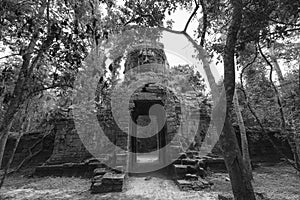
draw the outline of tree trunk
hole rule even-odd
[[[229,175],[231,182],[233,193],[236,200],[255,200],[255,196],[251,181],[244,166],[243,161],[238,144],[234,129],[232,128],[231,118],[233,106],[233,99],[235,88],[235,64],[234,60],[235,52],[235,48],[237,39],[237,35],[239,31],[242,18],[242,5],[243,5],[241,0],[230,0],[231,4],[233,8],[231,24],[230,25],[227,33],[226,46],[225,46],[223,59],[224,61],[224,83],[226,94],[226,107],[227,105],[225,124],[224,122],[223,132],[220,137],[221,145],[224,155],[225,162]]]
[[[244,160],[246,170],[247,170],[248,175],[253,181],[252,169],[251,165],[251,161],[249,153],[248,141],[247,136],[246,130],[243,119],[242,114],[239,105],[238,97],[237,92],[235,89],[234,100],[233,98],[235,112],[236,114],[237,120],[239,127],[241,139],[241,143],[243,162]]]
[[[292,131],[289,132],[287,136],[287,140],[289,144],[293,154],[295,165],[296,168],[300,169],[300,134],[299,136],[300,133],[297,133],[297,128],[296,128],[294,120],[289,121],[290,126],[291,124]],[[289,91],[288,85],[285,84],[285,80],[283,76],[282,72],[276,57],[274,50],[274,44],[269,48],[269,52],[271,60],[274,66],[274,68],[278,77],[279,82],[281,86],[281,93],[282,95],[283,91]]]
[[[15,144],[13,150],[11,157],[10,157],[8,162],[5,167],[4,171],[4,175],[3,173],[0,181],[0,189],[3,186],[5,178],[11,165],[11,163],[12,163],[15,156],[15,153],[18,146],[20,140],[22,136],[22,132],[21,134],[20,132],[18,136]]]
[[[2,167],[2,163],[4,154],[7,141],[8,137],[8,134],[7,134],[2,138],[4,139],[0,141],[0,170],[4,165]]]
[[[26,50],[27,53],[23,55],[23,61],[13,92],[13,98],[10,100],[8,108],[4,115],[3,120],[0,125],[0,144],[6,143],[9,131],[9,127],[13,120],[15,115],[18,111],[20,107],[24,102],[26,98],[26,94],[28,93],[30,88],[29,83],[33,70],[40,58],[43,52],[47,50],[45,43],[48,42],[48,38],[44,43],[41,48],[37,56],[32,61],[32,52],[36,47],[39,37],[40,32],[37,27],[34,33],[33,33],[29,44]],[[42,17],[46,8],[46,2],[45,0],[41,6],[40,5],[38,16],[36,17]],[[1,147],[0,152],[0,161],[4,153]]]

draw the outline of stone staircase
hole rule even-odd
[[[97,168],[94,172],[94,176],[92,180],[91,191],[92,194],[102,193],[117,192],[122,192],[124,180],[126,175],[123,173],[118,173],[111,171],[108,172],[106,169],[101,168]]]
[[[185,191],[190,190],[194,190],[196,191],[208,188],[213,184],[206,180],[207,170],[218,171],[226,171],[226,167],[223,159],[217,157],[207,156],[199,157],[199,153],[196,151],[189,151],[185,153],[181,153],[178,159],[174,160],[172,166],[172,170],[174,175],[173,178],[175,182],[179,187],[180,189]]]
[[[91,183],[91,187],[90,189],[92,194],[103,193],[118,192],[122,192],[123,188],[123,184],[125,180],[126,176],[125,171],[126,171],[127,163],[127,154],[126,151],[115,154],[115,164],[114,162],[115,167],[113,169],[111,168],[106,168],[100,167],[95,169],[93,173],[93,177]]]

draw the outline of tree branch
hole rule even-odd
[[[286,32],[288,32],[299,31],[300,29],[300,28],[296,28],[292,29],[288,29],[284,31]],[[273,32],[268,34],[271,35],[281,34],[281,32],[277,31]]]
[[[256,60],[258,56],[258,51],[257,46],[255,43],[256,52],[255,50],[255,55],[252,61],[249,63],[244,67],[242,69],[240,77],[240,82],[242,86],[243,84],[243,74],[245,70],[253,64]]]
[[[154,21],[156,21],[154,17],[152,16],[154,15],[148,14],[140,14],[140,16],[135,18],[130,19],[128,22],[124,23],[123,27],[124,26],[125,26],[129,24],[138,20],[139,19],[143,18],[147,17],[145,18],[150,18]],[[158,26],[158,23],[157,24]]]
[[[197,1],[198,0],[195,0],[196,7],[195,8],[193,12],[189,18],[187,22],[183,31],[184,32],[186,32],[189,25],[192,19],[196,14],[198,9],[199,9],[199,5]]]
[[[275,150],[294,168],[298,171],[300,171],[289,158],[279,149],[270,136],[268,135],[266,130],[263,125],[261,121],[252,107],[249,101],[249,99],[246,91],[244,87],[242,79],[243,79],[243,75],[244,71],[243,69],[240,75],[241,85],[241,86],[239,89],[241,90],[244,96],[246,103],[247,106],[249,110],[254,117],[256,121],[259,125],[261,129],[263,134],[268,140],[272,145]],[[247,64],[248,65],[243,68],[245,69],[250,66],[254,63],[254,59],[253,61]],[[255,58],[256,59],[257,55]]]
[[[19,53],[7,55],[2,57],[0,57],[0,61],[2,59],[5,59],[16,56],[21,56],[22,57],[28,54],[34,53],[34,51],[30,51],[32,52],[29,52],[22,54]]]
[[[43,143],[44,139],[52,133],[53,127],[51,127],[48,131],[47,129],[47,133],[43,135],[43,137],[32,145],[28,150],[29,154],[18,166],[15,170],[12,171],[8,174],[12,173],[17,172],[24,166],[24,164],[28,162],[34,157],[41,153],[43,149]],[[34,153],[32,152],[35,147],[39,144],[41,143],[41,148],[37,151]]]
[[[46,90],[53,89],[61,87],[68,87],[73,88],[73,86],[69,84],[53,84],[53,85],[46,87],[44,87],[40,89],[33,91],[27,95],[27,99],[28,98],[38,93]]]
[[[203,27],[201,37],[200,44],[203,48],[204,47],[205,39],[208,25],[207,14],[206,7],[204,1],[205,0],[200,0],[201,8],[202,6],[203,20]]]
[[[282,130],[285,134],[286,130],[286,122],[284,114],[282,102],[278,91],[277,88],[274,83],[272,79],[273,70],[273,66],[262,51],[261,47],[260,46],[258,42],[258,45],[259,51],[263,58],[270,67],[270,69],[269,80],[274,90],[276,96],[277,102],[278,103],[281,116],[281,122]]]

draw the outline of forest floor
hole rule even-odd
[[[121,193],[100,194],[92,195],[89,190],[91,184],[89,179],[58,177],[28,178],[23,175],[13,175],[8,177],[3,187],[0,191],[0,199],[3,200],[58,200],[62,199],[67,200],[86,200],[84,199],[94,200],[98,199],[105,200],[169,200],[215,200],[219,194],[225,193],[230,194],[232,189],[228,180],[228,175],[224,173],[214,173],[208,177],[214,184],[212,188],[201,191],[192,191],[190,192],[180,191],[173,181],[162,177],[153,177],[149,180],[145,180],[145,177],[129,177],[126,182],[124,191]],[[296,174],[294,169],[284,164],[278,164],[273,166],[262,165],[253,172],[254,178],[253,184],[256,192],[260,193],[272,200],[300,200],[300,176]]]

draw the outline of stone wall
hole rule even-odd
[[[269,140],[266,137],[265,138],[261,132],[260,128],[254,127],[250,128],[247,128],[247,135],[248,139],[250,156],[253,162],[279,162],[281,157],[278,153],[274,148]],[[276,137],[277,134],[280,134],[280,130],[271,129],[267,129],[267,132],[270,137],[279,149],[287,156],[291,159],[293,159],[292,153],[289,145],[287,141]],[[235,126],[236,133],[239,143],[239,145],[241,145],[240,140],[240,136],[238,127]]]
[[[92,157],[88,151],[87,151],[82,142],[79,136],[76,131],[74,121],[71,119],[67,119],[65,120],[60,120],[55,123],[55,140],[52,154],[48,161],[47,160],[47,164],[51,165],[65,163],[79,163],[83,161],[88,158]]]
[[[253,163],[254,162],[272,162],[270,163],[280,162],[282,157],[279,154],[268,139],[264,137],[259,127],[247,127],[246,129],[248,141],[250,157]],[[289,145],[287,141],[279,138],[275,136],[280,133],[280,130],[272,129],[266,129],[267,133],[276,145],[285,155],[291,159],[293,159],[292,153]],[[217,155],[222,156],[222,153],[220,148],[219,141],[215,146],[212,152]],[[232,126],[234,127],[239,144],[240,148],[241,146],[241,141],[240,137],[239,128],[237,125]]]

